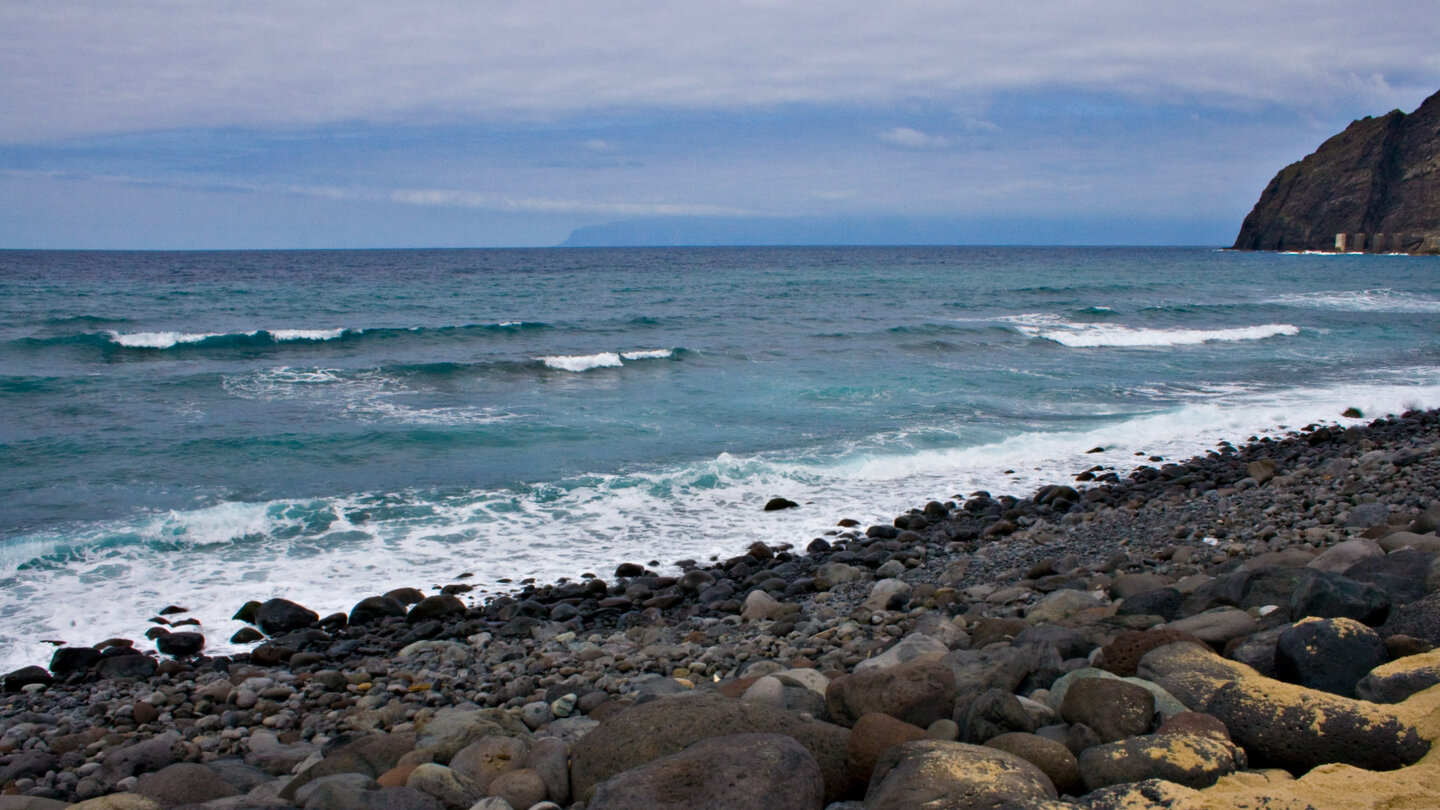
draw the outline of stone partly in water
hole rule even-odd
[[[781,497],[776,497],[769,500],[762,510],[767,512],[795,508],[799,506],[799,504],[791,500]]]
[[[262,603],[254,612],[254,622],[262,632],[271,637],[312,626],[318,623],[319,615],[315,612],[288,600],[277,598]]]

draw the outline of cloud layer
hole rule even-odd
[[[350,122],[432,124],[550,119],[587,114],[673,109],[749,109],[789,105],[892,105],[909,101],[978,106],[997,93],[1043,89],[1101,90],[1155,102],[1233,106],[1280,104],[1313,109],[1362,96],[1395,104],[1440,75],[1440,18],[1431,2],[1306,2],[1161,4],[1132,0],[989,3],[924,0],[700,4],[630,0],[513,0],[483,4],[448,2],[217,2],[81,0],[67,3],[11,2],[0,7],[0,136],[12,144],[108,133],[193,128],[302,128]]]

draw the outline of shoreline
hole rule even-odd
[[[805,668],[832,682],[857,676],[861,662],[884,659],[896,641],[925,635],[952,656],[1014,643],[1021,630],[1054,625],[1097,642],[1157,625],[1157,614],[1121,612],[1127,601],[1164,589],[1191,603],[1211,583],[1266,555],[1313,554],[1377,528],[1355,517],[1362,496],[1388,507],[1382,521],[1418,516],[1438,496],[1433,487],[1370,492],[1363,481],[1383,464],[1398,477],[1439,468],[1440,410],[1377,420],[1362,427],[1314,426],[1176,463],[1158,462],[1088,488],[1056,483],[1022,499],[1003,495],[919,506],[887,524],[845,526],[799,550],[753,544],[748,551],[717,563],[682,565],[678,576],[661,576],[637,563],[622,563],[611,576],[527,585],[467,607],[463,581],[419,601],[417,593],[397,593],[345,618],[305,615],[273,605],[262,618],[272,635],[248,654],[220,658],[108,655],[97,662],[139,680],[94,680],[88,665],[6,697],[0,715],[0,765],[8,774],[18,752],[55,748],[49,740],[27,749],[8,746],[20,717],[64,715],[52,727],[75,735],[82,723],[66,696],[97,695],[109,733],[155,740],[176,729],[184,763],[240,759],[266,763],[274,801],[299,765],[361,732],[403,734],[420,731],[442,711],[467,706],[515,715],[527,733],[565,740],[568,752],[628,702],[641,705],[673,693],[699,691],[747,697],[764,676]],[[64,768],[60,754],[18,791],[70,802],[135,786],[143,770],[121,776],[107,765],[126,746],[104,746]],[[778,699],[780,712],[838,719],[827,690],[785,684]],[[1029,621],[1042,604],[1084,598],[1091,603],[1055,620]],[[1039,670],[1074,671],[1106,646],[1095,642],[1086,655],[1064,655]],[[1009,688],[1018,698],[1050,690],[1036,670]],[[1118,595],[1126,576],[1168,579],[1160,588]],[[1273,630],[1272,612],[1254,616],[1244,632],[1215,646]],[[286,769],[263,755],[274,744],[299,758]],[[1356,493],[1333,492],[1331,481],[1356,477]],[[194,639],[174,637],[164,644],[185,651]],[[1069,638],[1054,647],[1074,653],[1082,645]]]

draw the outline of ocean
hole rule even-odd
[[[182,252],[0,252],[0,671],[49,660],[52,640],[90,644],[115,635],[138,639],[161,607],[178,603],[200,619],[212,653],[225,653],[243,602],[284,596],[326,614],[397,586],[434,587],[467,579],[479,599],[525,580],[611,574],[616,564],[734,556],[755,540],[801,547],[845,518],[885,522],[909,508],[982,490],[1023,495],[1101,464],[1117,472],[1319,422],[1345,423],[1440,402],[1440,258],[1242,253],[1210,249],[922,247]],[[765,513],[764,502],[779,495],[801,507]]]

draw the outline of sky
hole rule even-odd
[[[0,248],[165,249],[461,247],[695,243],[1229,244],[1269,178],[1357,118],[1414,108],[1440,88],[1440,9],[1435,0],[1273,0],[1263,3],[1131,0],[678,2],[566,0],[370,2],[0,0]]]

